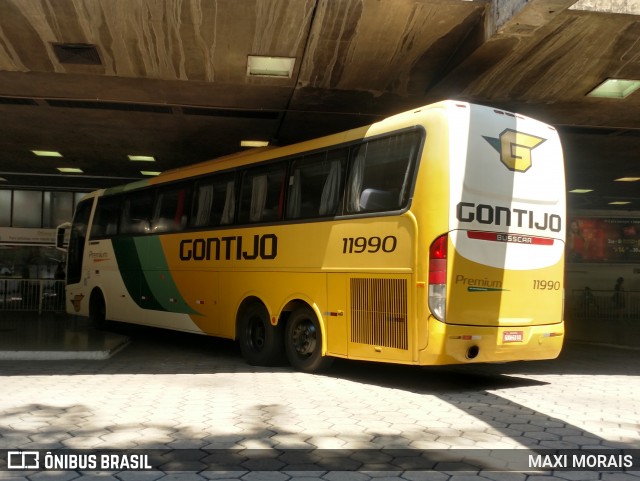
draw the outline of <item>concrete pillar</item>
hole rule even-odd
[[[553,17],[568,8],[572,7],[576,0],[492,0],[487,12],[485,24],[485,36],[487,40],[496,34],[505,34],[526,35],[549,23]]]

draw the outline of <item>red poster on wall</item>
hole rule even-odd
[[[640,263],[640,219],[622,218],[594,218],[577,217],[571,218],[567,235],[567,262],[612,263],[622,262],[627,263]]]

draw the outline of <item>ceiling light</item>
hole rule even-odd
[[[616,79],[607,79],[587,94],[587,96],[609,98],[619,98],[617,99],[625,98],[631,94],[639,88],[640,88],[640,80]]]
[[[621,182],[632,182],[639,181],[640,179],[640,177],[624,177],[620,178],[614,180],[616,181]]]
[[[161,172],[155,171],[140,171],[141,174],[147,176],[156,176],[160,175]]]
[[[8,182],[8,180],[6,178],[2,177],[0,177],[0,182]]]
[[[59,167],[56,169],[63,173],[83,173],[83,170],[79,168],[61,167]]]
[[[612,205],[626,205],[632,203],[629,201],[614,201],[607,204]]]
[[[253,140],[242,140],[240,144],[242,148],[243,147],[264,147],[269,145],[269,141]]]
[[[32,150],[30,151],[36,155],[36,156],[47,157],[62,157],[62,155],[60,152],[54,151],[33,150]]]
[[[132,161],[136,161],[153,162],[156,160],[153,156],[139,155],[128,155],[129,160]]]
[[[588,193],[593,191],[593,189],[583,189],[577,188],[579,189],[574,189],[568,192],[570,193],[579,194],[583,194]]]
[[[296,58],[286,57],[248,56],[247,69],[247,76],[263,76],[272,77],[291,78]]]

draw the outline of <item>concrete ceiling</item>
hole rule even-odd
[[[640,79],[640,0],[69,0],[1,0],[0,5],[0,178],[0,188],[32,187],[93,189],[141,177],[140,170],[164,170],[238,151],[241,139],[263,139],[282,145],[371,123],[382,117],[446,98],[465,100],[519,112],[553,124],[560,130],[567,160],[567,188],[594,188],[591,194],[570,196],[571,208],[606,209],[612,199],[632,202],[618,209],[640,210],[640,183],[613,182],[617,177],[640,176],[640,90],[622,100],[590,98],[585,95],[606,78]],[[247,55],[295,57],[292,78],[247,77]],[[129,162],[127,154],[154,155],[155,164]],[[63,153],[62,159],[36,157],[30,150],[54,150]],[[80,167],[85,174],[61,175],[55,168],[61,166]]]

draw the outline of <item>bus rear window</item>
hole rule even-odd
[[[400,210],[407,205],[412,185],[416,161],[422,135],[418,132],[411,132],[366,142],[356,148],[352,153],[351,165],[347,188],[346,214]]]

